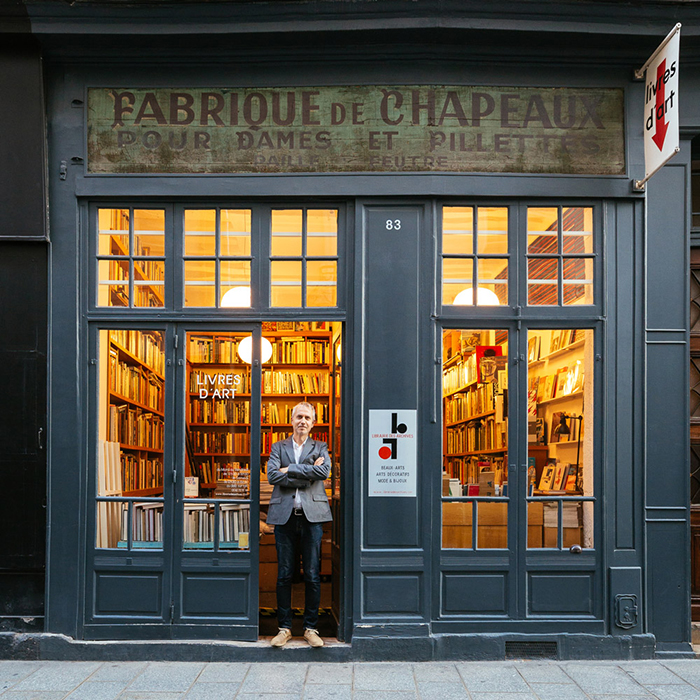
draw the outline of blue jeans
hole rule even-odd
[[[300,554],[304,573],[305,592],[304,629],[317,629],[321,590],[320,575],[321,544],[323,529],[322,523],[310,523],[304,515],[299,516],[292,514],[285,525],[275,525],[275,538],[278,563],[278,573],[276,589],[278,612],[278,624],[280,628],[292,629],[292,579]]]

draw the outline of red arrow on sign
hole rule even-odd
[[[668,128],[665,112],[665,84],[663,79],[666,69],[666,61],[665,59],[657,66],[656,87],[656,108],[655,113],[656,131],[652,138],[661,152],[662,150]],[[661,112],[661,118],[658,117]]]

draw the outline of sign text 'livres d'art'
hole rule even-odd
[[[91,88],[88,97],[88,171],[92,173],[234,173],[427,171],[432,172],[512,172],[594,174],[624,174],[623,91],[613,89],[536,88],[448,86],[349,87],[222,89],[153,89]]]

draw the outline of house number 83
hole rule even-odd
[[[400,219],[392,220],[388,219],[390,220],[386,220],[386,230],[400,230],[401,228],[401,221]]]

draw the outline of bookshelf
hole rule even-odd
[[[226,487],[228,497],[246,499],[250,497],[251,405],[250,365],[240,360],[237,349],[244,336],[227,334],[188,334],[188,400],[187,411],[188,475],[199,477],[199,489],[221,495]],[[316,408],[317,420],[311,436],[329,443],[331,380],[330,331],[310,331],[277,330],[263,333],[272,345],[272,355],[262,368],[261,418],[262,424],[260,452],[264,463],[269,455],[272,444],[291,435],[291,411],[298,402],[307,401]],[[267,479],[263,472],[261,481]]]
[[[163,332],[123,331],[109,331],[107,441],[118,444],[121,473],[121,495],[130,497],[163,495],[164,399],[164,369]]]
[[[100,330],[100,388],[97,469],[97,492],[99,497],[163,498],[164,416],[164,335],[162,331],[114,330]],[[128,548],[130,527],[131,548],[162,548],[163,524],[163,500],[147,502],[98,501],[96,543],[99,548]]]
[[[507,423],[506,408],[507,380],[506,345],[495,345],[495,331],[444,331],[443,392],[443,477],[446,485],[443,495],[495,495],[508,480],[506,460],[507,450]],[[487,377],[481,373],[481,360],[483,348],[494,348],[499,360],[492,376]],[[490,485],[483,479],[482,473],[490,476]]]
[[[570,329],[531,331],[528,341],[528,396],[529,446],[531,450],[538,448],[545,453],[544,460],[540,457],[536,465],[536,477],[533,487],[533,495],[581,495],[580,480],[573,477],[582,464],[582,455],[580,437],[582,422],[578,417],[584,415],[584,379],[586,363],[586,331]],[[565,467],[571,478],[564,476]]]

